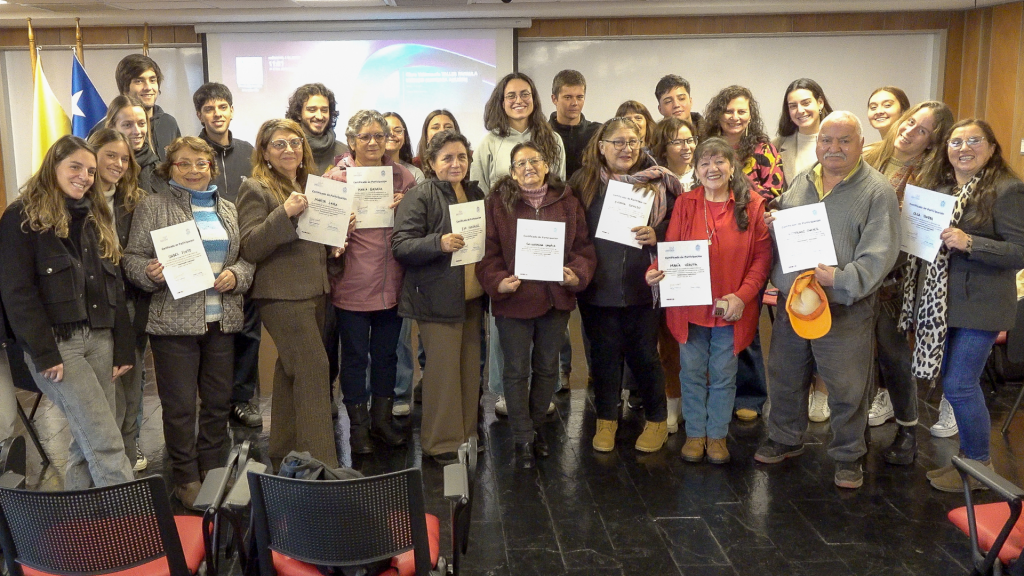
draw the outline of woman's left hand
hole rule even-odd
[[[940,237],[944,244],[947,248],[963,252],[967,251],[970,241],[970,236],[958,228],[950,227],[945,229],[941,232]]]
[[[223,293],[234,289],[237,285],[237,281],[233,272],[229,270],[223,270],[215,281],[214,288],[217,292]]]
[[[125,365],[121,366],[114,366],[113,369],[112,382],[132,369],[133,365]]]
[[[723,317],[723,319],[729,322],[737,322],[742,316],[745,306],[742,300],[734,294],[727,294],[721,298],[728,303],[728,307]]]
[[[635,233],[635,240],[642,245],[652,246],[656,244],[657,240],[655,232],[651,226],[639,226],[631,229],[631,231]]]
[[[392,209],[396,208],[404,197],[404,193],[395,193],[393,199],[393,203],[389,205],[389,208]]]
[[[563,280],[559,284],[563,286],[570,287],[576,287],[579,283],[579,278],[571,269],[567,267],[563,267]]]

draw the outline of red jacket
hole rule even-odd
[[[484,258],[476,265],[477,278],[491,299],[491,312],[496,316],[523,319],[540,317],[553,307],[560,310],[574,310],[576,303],[576,293],[585,289],[592,278],[596,265],[596,255],[589,237],[585,216],[582,207],[567,185],[562,191],[549,189],[540,208],[535,209],[520,198],[516,201],[514,213],[510,214],[501,201],[500,186],[516,186],[511,178],[501,180],[486,200],[486,246]],[[579,278],[579,284],[571,289],[555,282],[522,281],[517,291],[506,295],[498,292],[498,284],[515,270],[517,219],[529,219],[566,222],[564,266],[570,268]]]
[[[765,200],[752,191],[747,208],[749,223],[746,231],[739,231],[733,216],[735,203],[731,193],[724,212],[730,225],[716,227],[709,251],[712,299],[718,299],[727,294],[734,294],[744,302],[744,311],[740,319],[734,323],[734,350],[737,354],[750,345],[756,332],[760,309],[758,298],[771,270],[773,256],[771,239],[763,219]],[[703,186],[699,186],[679,196],[676,200],[666,235],[666,241],[708,240]],[[712,315],[713,305],[665,308],[667,324],[675,338],[681,343],[687,343],[689,323],[702,324]],[[650,268],[657,269],[657,261]],[[708,220],[712,217],[708,211]]]

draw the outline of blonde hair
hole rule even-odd
[[[80,150],[87,150],[95,159],[95,149],[85,141],[78,137],[67,135],[55,142],[47,152],[38,171],[27,181],[20,191],[19,198],[22,203],[25,216],[22,228],[26,227],[35,232],[53,231],[58,238],[67,238],[69,234],[70,215],[66,207],[65,194],[60,188],[57,180],[56,171],[59,164]],[[92,202],[88,218],[96,228],[99,236],[100,257],[111,260],[114,264],[118,263],[121,255],[119,241],[112,225],[113,218],[105,198],[94,180],[93,184],[85,194]]]
[[[251,159],[252,167],[252,178],[270,190],[282,204],[286,201],[293,189],[291,181],[275,170],[264,159],[263,155],[269,145],[271,136],[278,130],[290,131],[298,137],[303,139],[302,161],[296,173],[296,181],[304,188],[309,171],[315,164],[311,148],[300,124],[290,119],[272,119],[263,123],[259,129]]]
[[[138,187],[138,176],[141,169],[134,156],[134,152],[130,143],[124,135],[111,128],[102,128],[91,135],[88,139],[88,144],[93,147],[98,155],[101,148],[108,144],[119,142],[124,143],[129,154],[129,167],[118,181],[115,188],[115,198],[120,199],[123,203],[127,212],[131,213],[146,194],[144,190]]]

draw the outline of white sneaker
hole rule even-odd
[[[140,447],[137,447],[136,461],[132,469],[136,472],[140,472],[145,470],[148,466],[148,460],[142,451]]]
[[[673,434],[678,432],[681,413],[681,398],[666,398],[667,412],[667,429],[669,434]]]
[[[504,416],[508,415],[506,402],[505,397],[502,395],[497,398],[494,409],[495,410],[495,414]]]
[[[958,433],[958,427],[951,405],[943,395],[940,402],[938,421],[930,428],[932,436],[943,438],[951,437]]]
[[[822,392],[812,390],[810,394],[809,411],[809,420],[818,423],[827,421],[830,417],[830,409],[827,401],[828,395]]]
[[[874,427],[882,425],[888,420],[894,417],[894,409],[887,389],[881,388],[876,395],[869,410],[868,419],[869,426]]]
[[[551,415],[554,414],[556,408],[553,402],[551,402],[548,407],[547,411],[547,415]]]

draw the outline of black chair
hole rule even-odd
[[[41,465],[44,470],[51,462],[43,447],[34,424],[34,419],[43,396],[42,391],[38,388],[24,359],[23,348],[12,340],[3,344],[7,354],[14,384],[16,388],[35,394],[30,411],[27,414],[20,401],[16,401],[17,405],[17,412],[33,444],[36,448],[41,458]]]
[[[232,448],[225,466],[208,471],[194,505],[203,509],[203,531],[207,556],[206,576],[217,576],[221,568],[221,547],[225,549],[224,560],[229,560],[237,551],[240,566],[246,566],[248,562],[245,547],[245,519],[248,515],[250,502],[249,489],[246,473],[250,471],[264,472],[267,466],[250,458],[251,442],[246,440]],[[225,522],[228,528],[227,537],[222,537]]]
[[[948,519],[970,538],[972,554],[972,575],[985,574],[1008,574],[1016,576],[1024,576],[1024,561],[1019,560],[1024,544],[1024,520],[1020,519],[1024,500],[1024,491],[978,462],[954,456],[952,462],[963,480],[966,505],[948,512]],[[972,478],[980,482],[1000,498],[1000,502],[978,505],[973,504],[971,490],[968,480]]]
[[[449,500],[451,509],[452,545],[452,555],[451,566],[453,575],[458,576],[461,568],[461,557],[467,553],[469,540],[469,530],[472,512],[472,500],[477,463],[477,441],[474,437],[468,442],[462,445],[458,451],[459,462],[445,466],[444,471],[444,486],[445,498]]]
[[[437,558],[439,526],[436,517],[425,515],[420,469],[411,469],[377,476],[347,480],[313,481],[274,476],[252,472],[248,474],[252,503],[253,526],[261,576],[317,574],[315,566],[362,566],[380,562],[405,565],[384,572],[398,576],[431,574],[432,558]],[[411,550],[412,559],[399,562],[397,555]],[[439,572],[445,572],[443,558],[439,564]],[[428,536],[428,523],[433,533]]]
[[[37,574],[113,574],[133,568],[133,574],[169,574],[173,576],[185,576],[196,573],[205,558],[202,531],[202,519],[197,516],[173,516],[164,483],[157,475],[135,481],[106,487],[76,491],[52,492],[0,489],[0,541],[9,572],[13,576],[24,576],[23,566]]]

